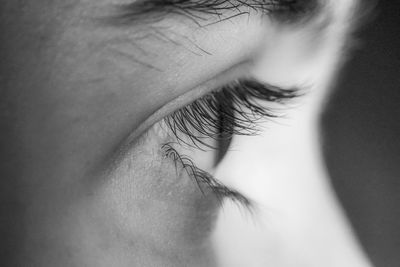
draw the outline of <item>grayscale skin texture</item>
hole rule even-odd
[[[308,75],[295,71],[296,62],[310,62],[321,53],[338,53],[346,33],[345,27],[338,32],[326,30],[325,24],[330,10],[344,15],[330,18],[343,22],[351,8],[345,1],[327,1],[327,7],[313,23],[293,24],[276,23],[255,12],[248,16],[240,16],[202,28],[184,18],[168,17],[150,24],[139,24],[122,27],[105,23],[101,19],[113,13],[112,6],[124,1],[99,0],[80,0],[66,1],[50,0],[24,1],[4,0],[0,9],[0,26],[2,38],[0,45],[0,175],[1,179],[0,200],[1,266],[208,266],[217,266],[212,236],[221,202],[205,187],[202,193],[184,171],[176,169],[173,162],[162,154],[160,147],[163,143],[173,141],[173,137],[160,130],[157,122],[173,111],[233,79],[250,74],[260,77],[267,82],[288,85],[300,84]],[[187,147],[178,149],[200,160],[203,168],[213,172],[212,157]],[[330,33],[338,42],[336,50],[323,49]],[[283,72],[292,71],[292,80],[287,81],[281,78]],[[326,93],[319,92],[311,103],[320,102]],[[298,47],[287,45],[299,39]],[[286,55],[283,61],[277,60],[277,55]]]

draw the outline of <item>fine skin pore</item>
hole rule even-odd
[[[251,9],[246,16],[233,16],[235,11],[230,9],[223,16],[232,18],[220,21],[214,16],[207,19],[207,26],[201,27],[189,19],[178,16],[170,16],[147,23],[133,23],[129,26],[110,23],[107,18],[114,14],[116,5],[127,4],[122,0],[79,0],[69,1],[49,0],[23,1],[5,0],[0,9],[0,26],[2,35],[0,65],[1,184],[0,189],[1,266],[203,266],[234,265],[216,255],[215,251],[224,251],[223,240],[213,245],[213,240],[224,239],[223,222],[216,224],[220,202],[210,189],[200,190],[184,171],[180,171],[159,149],[163,144],[173,141],[173,137],[165,133],[157,122],[172,112],[232,80],[252,76],[264,82],[286,87],[314,84],[313,89],[299,100],[302,108],[292,108],[294,125],[304,123],[312,151],[316,151],[316,119],[329,84],[339,64],[355,1],[323,1],[323,6],[313,18],[295,21],[271,19]],[[303,260],[297,246],[292,245],[290,235],[270,244],[285,252],[282,257],[301,261],[295,265],[279,258],[262,259],[252,266],[369,266],[353,238],[348,226],[330,191],[317,189],[333,219],[327,225],[346,238],[327,241],[323,250],[328,258],[344,252],[349,260],[348,265],[329,259],[329,265],[309,257]],[[214,172],[213,153],[185,146],[176,149],[189,156],[198,166],[209,172]],[[219,170],[223,182],[229,183],[225,166],[233,156],[225,159]],[[313,157],[303,163],[317,168],[312,177],[320,175],[320,162],[311,162]],[[317,242],[306,245],[321,256],[322,244]],[[268,151],[268,157],[274,157],[277,148]],[[340,252],[330,254],[336,247],[344,247]],[[234,189],[247,191],[239,183]],[[236,266],[250,266],[243,263]]]

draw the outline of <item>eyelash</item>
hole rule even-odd
[[[258,131],[257,123],[264,118],[274,118],[279,117],[272,108],[268,108],[259,101],[273,102],[282,104],[300,95],[298,89],[284,89],[262,83],[252,79],[243,79],[237,80],[221,88],[204,96],[199,99],[164,118],[164,123],[176,139],[178,144],[185,144],[203,150],[206,148],[216,149],[215,145],[209,143],[210,140],[219,141],[222,135],[224,139],[229,139],[234,135],[256,135]],[[173,142],[162,145],[162,151],[166,157],[172,159],[176,167],[181,167],[187,172],[189,176],[195,180],[201,191],[203,184],[208,185],[219,199],[228,198],[247,207],[251,207],[251,201],[238,192],[225,186],[210,174],[196,167],[193,161],[184,155],[180,155],[173,146]]]
[[[223,199],[227,198],[231,200],[236,203],[240,204],[248,208],[253,207],[251,200],[246,197],[239,192],[226,186],[219,181],[209,173],[195,166],[194,162],[190,158],[186,156],[180,155],[174,147],[172,143],[167,143],[162,146],[162,150],[166,158],[172,159],[174,163],[176,168],[181,168],[187,173],[190,178],[192,178],[197,185],[200,190],[204,195],[203,186],[210,188],[221,204]]]
[[[299,96],[299,89],[284,89],[262,83],[251,79],[246,80],[237,80],[225,86],[219,90],[208,94],[164,118],[164,122],[172,132],[179,142],[202,149],[205,147],[215,149],[215,146],[205,141],[210,139],[214,140],[218,140],[223,132],[225,138],[230,138],[234,135],[254,135],[258,133],[257,123],[264,118],[274,118],[278,117],[273,109],[265,106],[260,101],[274,102],[282,104],[295,97]],[[184,134],[184,138],[179,134]]]
[[[167,14],[175,14],[179,16],[187,17],[199,26],[206,26],[209,24],[201,25],[200,21],[208,21],[210,15],[217,16],[220,22],[241,15],[248,15],[251,10],[264,14],[268,14],[279,20],[296,20],[296,17],[302,17],[306,14],[314,12],[319,6],[320,2],[317,0],[255,0],[243,1],[221,0],[147,0],[143,1],[137,1],[133,3],[120,6],[120,14],[114,18],[115,22],[132,22],[141,19],[148,19],[152,22],[160,20]],[[224,18],[223,16],[225,11],[234,11],[236,13]]]

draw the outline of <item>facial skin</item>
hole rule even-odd
[[[132,22],[129,26],[102,20],[116,14],[115,5],[122,1],[101,0],[49,1],[20,1],[6,0],[0,12],[0,22],[2,35],[0,72],[1,90],[1,176],[0,199],[2,204],[0,230],[4,239],[1,258],[5,259],[4,266],[217,266],[211,239],[219,208],[218,200],[208,188],[202,193],[185,172],[176,170],[173,162],[159,151],[162,145],[173,138],[159,131],[157,122],[172,112],[232,80],[251,75],[269,83],[290,87],[314,81],[312,69],[302,68],[318,61],[325,52],[339,53],[345,31],[335,32],[329,26],[329,14],[343,14],[342,18],[333,16],[334,20],[342,21],[351,8],[345,1],[337,1],[327,4],[314,19],[295,22],[273,20],[252,10],[248,16],[239,16],[213,24],[219,20],[214,16],[207,17],[206,27],[200,27],[187,18],[169,15],[162,19],[146,23]],[[203,169],[213,172],[213,152],[203,153],[190,148],[178,148],[194,158]],[[327,92],[318,91],[310,94],[303,112],[316,115],[318,104]],[[334,50],[325,50],[326,44],[331,39],[338,40]],[[231,9],[225,16],[235,15]],[[294,50],[293,42],[299,41]],[[337,65],[335,59],[329,64]],[[328,73],[334,68],[326,67]]]

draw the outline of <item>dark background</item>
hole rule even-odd
[[[376,267],[400,267],[400,261],[400,1],[381,1],[375,8],[373,13],[360,29],[356,35],[361,41],[353,53],[352,57],[345,68],[332,100],[323,119],[323,128],[325,133],[324,144],[328,168],[331,174],[333,183],[366,250]]]

